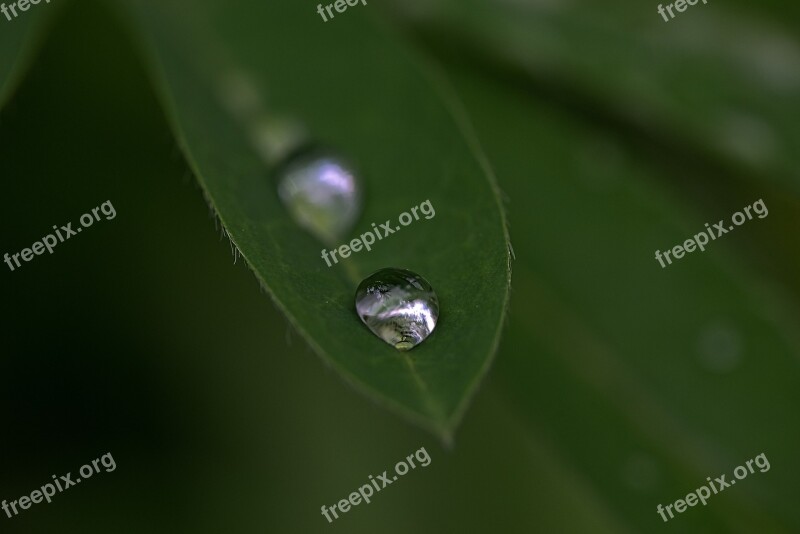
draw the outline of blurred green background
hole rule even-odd
[[[478,132],[507,200],[515,262],[510,315],[497,360],[464,418],[452,449],[352,391],[313,354],[271,304],[246,266],[234,259],[183,159],[141,62],[118,16],[99,0],[52,5],[52,28],[23,83],[0,114],[1,253],[18,251],[91,208],[111,199],[118,214],[19,269],[1,273],[3,346],[0,359],[0,499],[13,500],[109,451],[118,467],[9,519],[0,514],[0,532],[543,532],[798,532],[798,364],[798,228],[797,122],[774,124],[770,158],[746,149],[768,134],[744,127],[747,144],[719,144],[695,120],[715,105],[681,92],[717,95],[734,115],[758,110],[769,127],[776,98],[760,85],[758,64],[739,75],[756,81],[736,96],[721,59],[671,47],[671,34],[649,43],[640,25],[657,27],[655,4],[623,12],[582,3],[441,2],[362,6],[329,23],[347,31],[347,18],[388,16],[417,48],[443,64]],[[653,256],[760,198],[769,206],[769,217],[756,219],[662,271]],[[424,445],[433,460],[328,525],[319,506],[332,504]],[[772,466],[664,524],[655,510],[763,452]],[[707,5],[680,15],[696,21],[672,32],[685,42],[703,34],[702,20],[721,19],[779,29],[784,8]],[[252,45],[234,34],[258,35],[260,7],[240,1],[254,10],[244,23],[217,1],[216,30],[232,48]],[[635,55],[618,59],[644,70],[629,80],[601,56],[615,31],[621,47],[653,45],[652,72]],[[627,100],[660,82],[664,100]],[[319,30],[313,3],[305,1],[308,18],[296,32]],[[788,90],[783,104],[786,117],[797,115],[797,91]],[[775,62],[790,85],[800,64]],[[594,56],[607,75],[595,77],[584,66]],[[673,65],[676,79],[658,73],[659,64]],[[738,35],[718,30],[714,37],[733,43]],[[547,30],[563,47],[539,41]]]

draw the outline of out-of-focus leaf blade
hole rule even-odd
[[[5,16],[0,15],[0,67],[0,108],[4,105],[13,93],[25,70],[31,61],[47,21],[54,15],[53,10],[38,10],[23,15],[8,21]]]
[[[783,25],[763,16],[722,3],[698,4],[667,23],[656,13],[657,4],[623,2],[558,2],[479,0],[398,0],[391,3],[398,13],[430,42],[459,48],[459,54],[468,54],[502,66],[526,78],[533,85],[583,108],[588,113],[612,118],[660,140],[664,152],[689,151],[709,157],[721,158],[800,192],[800,40]]]
[[[704,229],[704,223],[728,217],[746,205],[732,197],[727,212],[698,214],[682,205],[659,184],[661,171],[634,157],[619,141],[560,112],[551,111],[524,92],[482,80],[465,69],[453,69],[455,81],[509,199],[510,226],[515,233],[515,280],[509,328],[502,342],[497,372],[521,418],[549,436],[617,514],[645,532],[678,528],[683,532],[792,532],[800,528],[800,518],[791,496],[796,495],[800,425],[792,414],[800,407],[798,346],[795,325],[776,318],[796,317],[796,311],[764,288],[763,280],[742,268],[733,250],[737,238],[782,231],[775,214],[753,220],[663,269],[653,256],[656,249],[667,250]],[[733,469],[763,452],[773,466],[765,473],[757,471],[723,493],[663,524],[655,506],[670,504],[723,473],[731,480]],[[758,190],[753,190],[749,203],[759,199]]]

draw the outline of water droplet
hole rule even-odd
[[[744,351],[743,342],[739,332],[728,324],[723,322],[716,322],[707,326],[701,333],[697,343],[697,347],[702,365],[709,371],[722,374],[731,372],[741,365]]]
[[[660,478],[658,466],[651,456],[642,452],[636,452],[627,458],[622,468],[622,475],[624,480],[632,489],[640,491],[646,491],[651,489],[656,486]]]
[[[255,149],[267,165],[273,165],[284,160],[288,156],[306,143],[309,136],[305,128],[300,122],[289,117],[269,116],[253,121],[250,125],[250,135]]]
[[[732,112],[724,116],[716,128],[717,136],[716,141],[723,149],[731,151],[751,164],[758,166],[764,166],[772,162],[780,148],[780,142],[778,134],[768,122],[757,116],[738,112]]]
[[[759,29],[743,35],[739,34],[735,42],[730,44],[741,60],[746,75],[751,78],[755,74],[756,79],[763,82],[776,90],[790,94],[800,86],[800,48],[792,37],[773,30]]]
[[[352,169],[337,157],[317,152],[304,152],[289,159],[279,170],[278,191],[280,197],[297,223],[326,244],[334,245],[351,230],[361,211],[361,186]]]
[[[258,88],[257,83],[241,70],[232,70],[222,78],[218,90],[223,103],[228,110],[248,132],[252,144],[266,164],[271,166],[281,161],[308,141],[309,136],[304,125],[293,117],[277,115],[267,111],[261,96],[264,92]]]
[[[258,89],[255,84],[246,73],[240,70],[231,70],[222,78],[218,89],[223,102],[230,111],[239,118],[246,117],[252,114],[260,112],[262,104]]]
[[[362,321],[374,334],[401,351],[409,350],[424,341],[434,330],[439,316],[439,306],[438,299],[431,285],[419,275],[408,270],[389,268],[374,273],[361,282],[356,293],[356,310]]]

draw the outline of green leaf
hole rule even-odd
[[[723,3],[694,6],[666,24],[656,10],[657,4],[634,7],[624,0],[599,3],[503,2],[484,0],[443,0],[430,7],[428,0],[396,0],[390,4],[432,45],[457,50],[458,55],[479,58],[536,87],[537,92],[568,103],[591,117],[634,131],[633,139],[647,137],[659,143],[665,155],[678,150],[733,163],[730,172],[743,168],[800,192],[800,52],[800,39],[786,26]],[[750,11],[759,11],[761,7],[749,6]],[[786,20],[786,8],[779,11]]]
[[[4,15],[0,14],[0,24],[2,28],[0,32],[0,108],[4,106],[20,82],[25,71],[30,64],[43,36],[47,21],[54,16],[54,10],[35,10],[8,21]]]
[[[275,5],[207,1],[194,3],[191,16],[161,3],[135,2],[131,4],[158,66],[156,78],[184,153],[231,241],[286,316],[318,354],[360,390],[449,439],[496,350],[506,307],[510,277],[510,254],[503,213],[490,174],[452,97],[434,74],[425,75],[419,60],[364,6],[325,24],[312,8],[292,2]],[[288,116],[300,121],[317,142],[335,149],[357,167],[365,184],[364,215],[342,245],[386,220],[397,221],[399,214],[429,199],[437,214],[429,220],[422,219],[377,243],[371,252],[362,251],[330,269],[320,257],[323,245],[292,222],[276,194],[274,170],[259,154],[259,138],[252,134],[277,124],[276,116]],[[409,353],[399,353],[369,332],[354,312],[354,294],[360,279],[383,267],[402,267],[419,273],[432,284],[442,303],[439,324],[430,338]],[[225,51],[215,49],[217,38],[194,29],[211,27],[230,48]],[[235,116],[224,101],[246,106],[246,112]],[[206,18],[192,27],[192,16]],[[308,32],[294,31],[306,23]]]
[[[761,197],[758,188],[745,194],[716,191],[725,209],[698,213],[685,206],[658,183],[665,173],[621,144],[614,137],[530,98],[530,94],[480,79],[473,68],[453,69],[455,81],[508,196],[511,229],[525,229],[515,233],[515,281],[509,328],[502,342],[495,374],[515,408],[515,416],[549,437],[553,445],[602,497],[610,515],[624,518],[636,532],[652,532],[662,524],[655,506],[669,504],[706,483],[706,477],[726,475],[763,451],[773,467],[767,473],[756,472],[724,494],[671,520],[665,527],[683,532],[792,532],[800,528],[800,515],[791,497],[800,463],[796,451],[800,428],[793,414],[800,408],[798,344],[796,329],[797,303],[788,304],[758,276],[742,266],[744,257],[768,253],[779,263],[790,250],[790,240],[777,250],[735,252],[740,239],[763,241],[771,234],[791,235],[796,226],[780,227],[785,205],[779,196],[763,196],[771,215],[753,220],[663,269],[654,258],[655,249],[666,250],[704,229],[704,222],[725,218]]]

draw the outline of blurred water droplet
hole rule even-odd
[[[353,226],[361,212],[362,198],[361,186],[354,173],[347,165],[338,158],[328,155],[313,153],[305,153],[292,158],[281,166],[278,175],[278,191],[281,199],[296,222],[326,244],[335,245]]]
[[[430,284],[420,276],[408,270],[388,268],[374,273],[361,282],[356,293],[356,310],[362,321],[374,334],[399,350],[409,350],[424,341],[434,329],[438,320],[439,312],[438,298]]]
[[[627,157],[620,145],[609,140],[607,136],[588,135],[584,142],[580,143],[577,150],[573,152],[572,159],[579,178],[583,184],[597,191],[609,190],[620,183],[620,169],[625,169],[628,165]]]
[[[299,121],[291,117],[278,115],[267,111],[262,97],[264,93],[250,77],[241,70],[233,69],[220,79],[218,89],[219,95],[226,108],[246,130],[254,147],[267,165],[274,165],[283,160],[290,154],[306,143],[309,137],[304,125]]]
[[[653,488],[657,483],[659,479],[659,474],[657,465],[651,456],[644,453],[639,452],[630,456],[626,461],[622,469],[622,475],[624,480],[632,489],[640,491],[645,491]]]
[[[751,78],[756,73],[756,78],[776,90],[790,94],[800,88],[800,48],[792,37],[772,29],[768,31],[764,29],[748,35],[740,35],[736,41],[730,44],[738,53],[745,69],[745,74]]]
[[[779,138],[773,128],[765,121],[759,117],[741,112],[734,112],[723,117],[717,128],[717,142],[722,148],[733,152],[753,165],[762,166],[769,164],[774,158],[779,148]]]
[[[743,359],[742,355],[743,351],[742,341],[738,332],[726,324],[716,323],[705,328],[699,338],[697,346],[701,362],[704,367],[712,372],[721,373],[731,372],[739,366]]]
[[[261,99],[258,91],[254,83],[245,73],[239,70],[232,70],[227,75],[222,78],[218,89],[221,97],[228,110],[241,119],[260,112],[262,107]]]
[[[298,121],[288,117],[273,116],[253,121],[250,126],[250,134],[255,148],[263,160],[268,164],[273,165],[283,160],[308,141],[309,136],[304,126]]]

